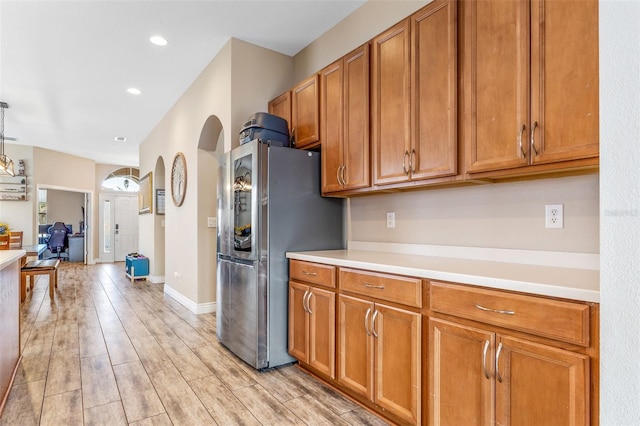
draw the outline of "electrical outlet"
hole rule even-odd
[[[387,228],[392,229],[390,228],[395,228],[395,212],[387,212]]]
[[[210,228],[215,228],[217,224],[217,218],[215,217],[208,217],[207,220],[207,226]]]
[[[545,205],[545,228],[564,228],[563,213],[563,204],[553,204],[551,205]]]

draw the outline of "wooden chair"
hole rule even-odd
[[[9,237],[9,245],[10,249],[18,249],[22,248],[23,232],[24,231],[11,231]]]
[[[0,250],[8,250],[10,247],[10,238],[9,234],[3,234],[5,235],[0,235]]]
[[[34,282],[33,275],[49,275],[49,290],[50,298],[54,299],[54,288],[57,288],[58,274],[58,268],[60,263],[60,259],[50,259],[46,260],[37,260],[26,263],[21,269],[21,301],[24,301],[26,297],[26,283],[27,277],[30,277],[30,289],[33,290]]]

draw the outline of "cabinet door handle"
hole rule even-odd
[[[363,285],[368,288],[377,289],[383,289],[385,288],[384,285],[374,285],[366,283],[363,284]]]
[[[502,383],[503,379],[499,372],[499,360],[501,353],[502,347],[503,347],[502,343],[500,343],[497,350],[495,361],[495,368],[496,376],[499,382]]]
[[[306,300],[309,293],[309,292],[310,291],[306,290],[304,295],[303,298],[303,307],[304,311],[308,313],[309,312],[307,306],[307,300]]]
[[[317,276],[317,273],[315,272],[309,272],[304,270],[301,272],[305,275],[310,276]]]
[[[518,140],[519,148],[522,154],[522,158],[526,158],[526,152],[525,152],[523,147],[522,140],[523,134],[526,128],[527,127],[523,124],[520,131]]]
[[[410,156],[409,167],[410,165],[410,170],[412,174],[415,174],[415,149],[412,149]]]
[[[342,185],[345,186],[347,185],[347,182],[345,177],[346,165],[343,165],[342,168],[341,175]]]
[[[535,142],[535,131],[538,126],[538,125],[537,121],[535,121],[531,131],[530,144],[533,151],[535,155],[538,155],[538,150],[536,149]]]
[[[406,161],[409,156],[409,152],[407,151],[405,151],[403,157],[403,161],[402,165],[404,174],[408,176],[409,172],[409,171],[406,167]]]
[[[313,293],[309,291],[309,293],[307,297],[307,303],[306,301],[307,307],[307,311],[309,314],[313,314],[313,312],[310,308],[310,300],[313,295]]]
[[[482,361],[484,374],[486,378],[486,379],[490,379],[490,377],[488,371],[486,367],[486,362],[487,352],[490,344],[489,340],[486,340],[485,343],[483,351],[483,357]]]
[[[339,166],[336,170],[336,179],[339,185],[342,186],[343,186],[340,176],[340,174],[342,166]]]
[[[364,323],[365,329],[367,336],[370,336],[371,334],[368,324],[368,322],[369,316],[371,312],[371,308],[368,308],[366,313],[365,316]]]
[[[495,313],[509,315],[515,315],[515,311],[507,310],[501,310],[489,308],[483,306],[478,304],[474,304],[476,308],[485,311]]]
[[[376,323],[375,322],[379,312],[377,309],[374,313],[371,323],[372,323],[372,333],[375,338],[378,338],[378,334],[376,333],[375,326]]]

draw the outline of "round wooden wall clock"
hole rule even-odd
[[[187,181],[187,167],[185,158],[183,152],[178,152],[174,158],[171,170],[171,192],[173,203],[178,207],[183,204],[186,191]]]

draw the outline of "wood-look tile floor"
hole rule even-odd
[[[217,425],[321,425],[381,425],[385,423],[292,365],[258,373],[221,346],[215,335],[216,321],[215,314],[195,315],[163,292],[163,285],[127,280],[122,263],[89,266],[64,262],[59,271],[59,283],[54,301],[48,297],[48,277],[38,276],[33,292],[29,293],[21,309],[22,320],[21,339],[23,358],[0,421],[0,425]]]

